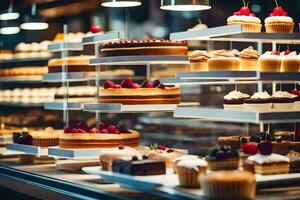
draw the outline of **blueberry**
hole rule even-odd
[[[138,157],[137,156],[133,156],[132,159],[133,161],[137,161],[138,159]]]
[[[144,159],[148,159],[148,156],[147,155],[143,155],[142,159],[143,158]]]

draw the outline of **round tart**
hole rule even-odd
[[[58,73],[62,72],[62,67],[64,64],[68,66],[67,69],[68,72],[95,72],[95,68],[93,66],[89,66],[89,59],[93,57],[90,56],[70,56],[72,57],[62,58],[55,58],[48,61],[48,69],[49,73]]]

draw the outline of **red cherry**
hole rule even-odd
[[[280,5],[279,7],[275,7],[273,10],[273,14],[276,16],[282,16],[284,11],[282,7]]]
[[[251,142],[247,142],[249,143],[246,143],[242,145],[242,149],[245,154],[255,155],[256,154],[258,150],[257,147],[257,143]]]
[[[104,87],[105,89],[114,88],[115,84],[115,83],[111,81],[107,81],[104,83]]]
[[[166,150],[168,148],[164,147],[166,146],[160,145],[158,147],[159,150]]]
[[[284,16],[288,16],[288,14],[285,10],[282,15]]]
[[[104,129],[100,130],[100,134],[101,133],[107,134],[108,132],[108,130],[107,129]]]
[[[71,133],[72,129],[73,129],[72,126],[68,125],[68,126],[64,128],[64,133]]]
[[[77,129],[78,133],[88,133],[83,129],[79,129],[81,128]]]
[[[233,15],[236,16],[240,16],[242,14],[238,11],[236,12],[234,12]]]
[[[141,87],[139,84],[135,83],[131,84],[130,88],[135,89],[137,89]]]
[[[284,55],[288,55],[293,51],[288,50],[287,49],[284,53]]]
[[[78,133],[78,129],[74,128],[73,128],[70,133]]]
[[[120,130],[116,129],[115,128],[114,134],[120,134]]]
[[[295,89],[291,91],[291,94],[299,96],[300,95],[300,91],[296,89]]]
[[[159,86],[161,83],[159,80],[155,80],[154,82],[153,80],[153,85],[155,88]]]
[[[142,85],[143,88],[153,88],[154,87],[152,82],[151,82],[148,80],[147,80],[143,82]]]
[[[256,14],[254,13],[250,13],[249,16],[256,17]]]
[[[280,53],[279,51],[274,51],[273,50],[272,55],[278,55],[279,57]]]
[[[92,128],[90,131],[90,133],[100,133],[100,130],[96,128]]]
[[[240,13],[243,15],[244,15],[248,16],[251,12],[249,8],[247,7],[243,7],[240,9]]]
[[[125,146],[121,144],[118,146],[119,150],[123,150],[125,147]]]
[[[123,87],[119,84],[115,84],[113,88],[115,89],[119,89]]]
[[[158,88],[163,89],[165,89],[165,85],[164,84],[160,84],[158,87]]]
[[[76,128],[79,129],[81,129],[85,131],[85,132],[89,132],[90,128],[87,124],[83,122],[80,122],[78,123]]]
[[[167,153],[171,153],[175,151],[173,149],[169,149],[168,148]]]
[[[102,31],[101,27],[99,26],[93,25],[95,26],[91,26],[90,31],[93,33],[98,33]]]
[[[270,17],[274,16],[273,13],[271,13],[267,16]]]
[[[112,125],[110,125],[106,128],[109,134],[110,133],[114,133],[116,129],[116,126]]]

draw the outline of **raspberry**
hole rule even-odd
[[[114,133],[116,129],[117,128],[113,125],[109,125],[106,129],[107,129],[108,133]]]
[[[73,129],[72,126],[68,125],[68,126],[64,128],[64,133],[71,133],[72,129]]]
[[[131,86],[134,82],[132,78],[127,78],[123,80],[121,84],[122,87],[125,88],[131,88]]]
[[[135,89],[141,88],[140,87],[140,85],[136,83],[132,83],[134,84],[131,84],[130,88]]]
[[[104,89],[114,88],[115,87],[115,83],[111,81],[106,81],[104,84]]]
[[[168,148],[164,147],[166,146],[160,145],[158,147],[159,150],[166,150]]]
[[[242,149],[245,154],[248,154],[253,155],[257,154],[258,149],[257,148],[257,144],[253,142],[247,142],[249,143],[245,143],[242,145]]]
[[[104,129],[100,130],[100,134],[101,133],[107,134],[108,132],[108,130],[107,129]]]

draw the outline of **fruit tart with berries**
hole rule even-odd
[[[289,17],[287,12],[278,4],[277,0],[274,0],[276,5],[275,9],[274,7],[272,14],[271,12],[267,18],[266,18],[264,23],[265,23],[266,32],[269,33],[279,33],[281,32],[292,33],[294,28],[294,23],[293,18]]]
[[[243,7],[241,7],[239,11],[234,12],[232,16],[230,16],[227,20],[227,24],[230,25],[241,24],[243,29],[243,32],[261,32],[262,24],[261,25],[261,20],[253,13],[251,13],[251,11],[249,7],[249,0],[243,0]]]
[[[172,87],[168,87],[163,84],[158,80],[152,82],[147,80],[142,83],[141,85],[136,82],[133,78],[126,78],[119,84],[115,83],[111,81],[105,81],[103,88],[100,89],[100,103],[119,103],[127,105],[158,104],[179,104],[181,99],[180,94],[180,88],[177,86]]]
[[[68,126],[64,129],[64,133],[62,133],[59,139],[59,146],[62,148],[70,148],[74,149],[89,148],[111,148],[118,147],[120,144],[131,147],[135,147],[139,146],[140,134],[136,131],[130,130],[123,128],[117,127],[114,125],[108,125],[101,122],[98,128],[97,127],[91,128],[85,123],[79,123],[76,127]]]
[[[230,149],[232,148],[229,146],[220,146],[213,148],[210,152],[205,158],[208,164],[208,169],[211,171],[230,170],[234,170],[238,169],[239,160],[239,154],[235,149],[235,151]]]

